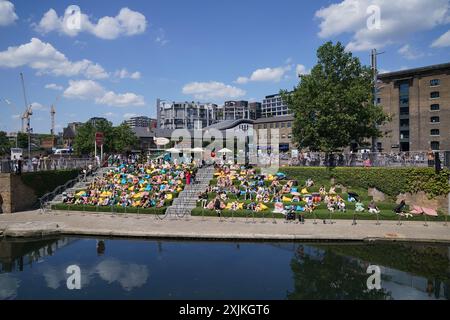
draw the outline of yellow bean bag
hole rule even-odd
[[[134,191],[134,186],[130,187],[127,189],[130,191]]]
[[[141,198],[142,196],[142,194],[141,193],[137,193],[132,197],[135,199]]]
[[[291,198],[284,196],[283,195],[282,202],[292,202],[292,198]]]
[[[180,192],[182,191],[182,188],[177,188],[177,191]]]
[[[172,200],[173,199],[173,195],[171,194],[167,194],[166,197],[167,200]]]
[[[76,196],[80,197],[81,196],[85,194],[87,192],[83,191],[81,191],[77,193]]]
[[[268,208],[266,205],[262,204],[260,204],[260,208],[263,210],[267,210]]]
[[[243,203],[239,203],[238,205],[238,209],[242,210],[244,205]]]
[[[308,194],[309,193],[307,189],[308,188],[303,188],[301,191],[302,194]]]
[[[227,210],[231,210],[232,207],[232,203],[229,203],[227,204],[225,209]]]

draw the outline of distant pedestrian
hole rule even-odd
[[[37,169],[39,162],[38,160],[35,156],[33,157],[31,163],[32,161],[33,171],[36,172],[37,170]]]

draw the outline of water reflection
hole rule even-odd
[[[27,299],[31,298],[66,299],[115,299],[119,298],[154,299],[404,299],[449,299],[450,269],[450,247],[408,244],[317,244],[283,243],[192,242],[94,239],[78,238],[55,238],[22,241],[0,240],[0,299]],[[81,290],[68,290],[66,284],[68,276],[66,270],[69,265],[78,265],[81,270]],[[369,276],[366,272],[368,265],[378,265],[381,270],[381,290],[369,290],[366,283]]]

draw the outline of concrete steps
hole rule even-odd
[[[196,183],[185,186],[184,190],[180,193],[178,197],[173,201],[172,206],[169,207],[166,212],[167,215],[190,215],[192,210],[197,206],[198,195],[206,190],[209,185],[210,181],[213,177],[214,173],[214,167],[205,167],[198,170],[196,177]]]

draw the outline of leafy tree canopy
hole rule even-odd
[[[117,127],[113,127],[112,123],[108,121],[97,121],[95,126],[89,121],[77,129],[77,134],[74,141],[74,151],[78,154],[90,154],[94,152],[95,132],[102,132],[104,136],[104,144],[103,149],[105,153],[114,152],[122,153],[132,148],[138,144],[138,140],[134,133],[128,125],[124,123]]]
[[[375,106],[373,102],[373,75],[370,68],[362,65],[357,57],[353,57],[352,53],[346,51],[343,45],[339,42],[335,45],[331,42],[327,42],[317,50],[318,63],[313,67],[310,75],[302,75],[299,84],[292,93],[282,92],[283,98],[293,111],[295,117],[293,131],[293,139],[298,143],[300,148],[306,148],[312,151],[332,152],[341,150],[353,144],[364,145],[368,138],[381,136],[381,131],[376,127],[389,119],[380,106]]]

